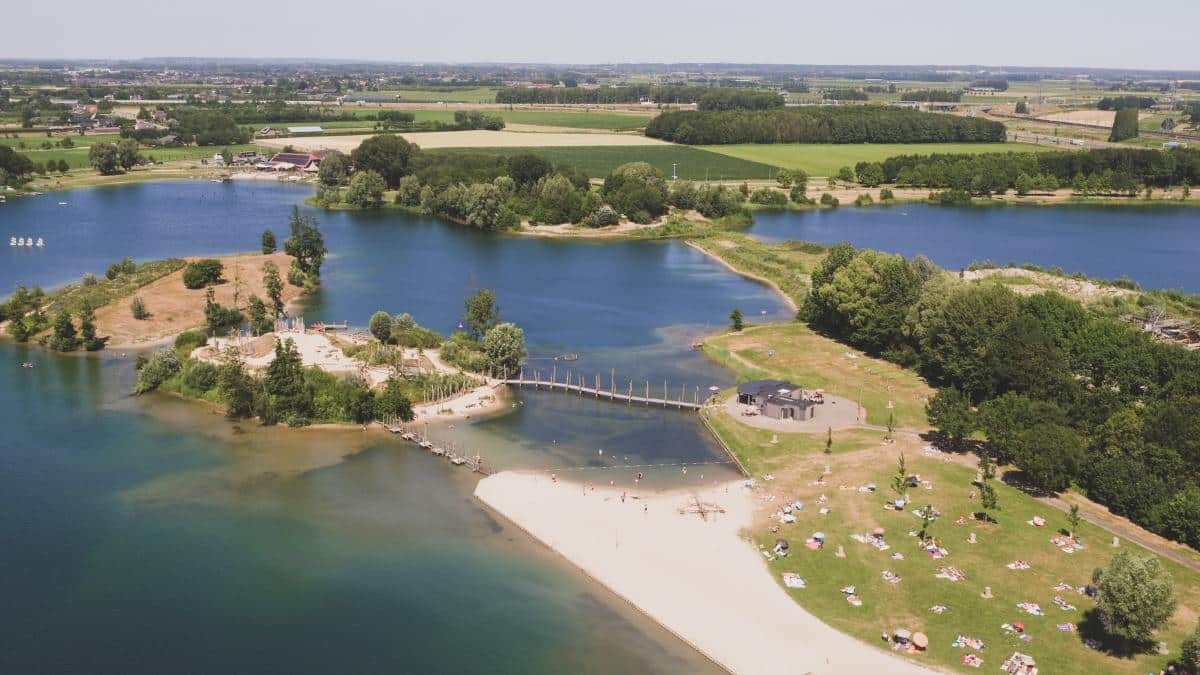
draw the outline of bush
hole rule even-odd
[[[174,343],[174,347],[178,352],[189,353],[199,347],[206,345],[208,340],[207,335],[201,331],[184,331],[176,336]]]
[[[297,287],[304,287],[308,276],[301,270],[297,261],[293,260],[289,268],[287,277],[289,285],[290,284]]]
[[[965,190],[952,188],[944,191],[929,193],[929,202],[940,205],[963,205],[971,203],[971,194]]]
[[[590,227],[605,227],[619,224],[620,220],[619,214],[610,205],[604,204],[584,218],[584,224]]]
[[[143,394],[158,388],[164,382],[179,372],[182,366],[174,350],[160,350],[153,355],[139,371],[137,382],[134,389],[134,394]]]
[[[392,320],[389,314],[383,311],[377,311],[370,317],[369,324],[369,332],[381,342],[387,342],[391,339]]]
[[[750,196],[749,201],[754,204],[771,207],[781,208],[786,207],[788,201],[788,197],[784,192],[770,188],[761,188],[754,191]]]
[[[630,219],[640,223],[646,223],[666,213],[669,193],[665,177],[659,170],[645,162],[632,162],[617,167],[605,178],[602,193],[605,199],[617,212],[626,214]]]
[[[136,295],[131,302],[130,306],[132,315],[136,320],[144,320],[149,318],[150,314],[141,298]]]
[[[866,193],[862,193],[855,198],[854,204],[859,207],[868,206],[872,205],[874,202],[870,194]]]
[[[188,361],[184,368],[182,381],[185,386],[195,392],[202,394],[207,392],[216,386],[218,378],[218,368],[210,363],[193,359]]]
[[[836,207],[840,204],[839,200],[828,193],[822,193],[819,201],[821,205],[831,207]]]
[[[894,194],[891,188],[882,188],[880,191],[880,201],[889,201],[894,199]]]
[[[213,259],[205,259],[186,264],[182,276],[185,287],[192,289],[198,289],[208,286],[222,283],[223,264],[219,260]]]

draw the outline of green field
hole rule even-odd
[[[490,114],[498,114],[509,124],[522,124],[591,129],[616,130],[635,129],[643,128],[652,116],[645,114],[609,112],[605,111],[573,112],[568,110],[536,110],[518,109],[510,110],[493,109],[483,111]],[[386,108],[414,114],[416,122],[436,121],[453,124],[456,108],[449,106],[441,110]],[[356,120],[293,122],[277,125],[282,127],[309,124],[322,126],[327,129],[370,128],[374,126],[374,120],[360,119]],[[378,114],[379,109],[367,108],[352,111],[360,118]]]
[[[494,102],[496,89],[489,87],[471,87],[469,88],[430,88],[424,89],[418,88],[389,90],[385,91],[371,92],[371,95],[390,96],[400,95],[400,101],[417,102],[442,102],[490,103]]]
[[[1027,152],[1044,149],[1036,145],[1011,143],[931,143],[927,144],[749,144],[700,146],[705,150],[750,161],[782,168],[799,168],[814,176],[828,176],[836,174],[841,167],[854,165],[860,161],[881,161],[893,156],[905,154],[1016,152]]]
[[[0,145],[7,145],[16,149],[34,162],[43,164],[50,160],[65,160],[71,169],[90,168],[89,151],[92,144],[100,142],[116,143],[121,139],[116,135],[97,135],[93,136],[72,136],[75,146],[71,148],[55,147],[45,151],[38,146],[44,141],[59,142],[63,137],[47,138],[43,136],[28,136],[20,138],[0,138]],[[163,148],[142,147],[139,152],[145,157],[160,161],[194,160],[201,158],[209,158],[221,151],[222,146],[186,146]],[[269,153],[275,151],[251,144],[228,146],[234,154],[251,149]],[[26,146],[23,149],[19,147],[22,142]]]
[[[668,176],[672,175],[672,163],[677,164],[677,175],[683,180],[742,180],[749,179],[766,180],[773,177],[777,169],[769,165],[685,146],[593,146],[585,147],[478,148],[468,149],[443,149],[427,151],[433,153],[469,152],[505,156],[521,153],[530,153],[545,157],[549,162],[571,164],[592,177],[603,177],[616,167],[627,162],[643,161],[651,164]]]

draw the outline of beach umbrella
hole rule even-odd
[[[1018,631],[1024,631],[1025,625],[1020,621],[1014,621],[1012,625]]]
[[[885,531],[884,528],[880,527],[875,527],[873,530],[873,534],[878,535],[883,535]]]
[[[912,640],[914,645],[920,649],[924,649],[928,647],[928,637],[924,633],[918,632],[913,635]]]
[[[708,390],[712,392],[716,392],[720,391],[720,387],[714,385],[709,387]]]
[[[826,535],[822,532],[817,532],[813,533],[812,538],[818,540],[824,540]]]
[[[899,628],[894,630],[894,635],[897,639],[902,640],[909,640],[911,637],[911,633],[906,629]]]

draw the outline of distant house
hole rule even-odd
[[[322,134],[324,129],[320,126],[312,126],[291,126],[287,127],[288,133],[292,135]]]
[[[319,169],[320,158],[310,153],[286,153],[282,152],[276,154],[264,164],[259,164],[258,168],[266,170],[284,171],[297,169],[308,172],[315,172]]]
[[[258,131],[256,135],[260,137],[272,137],[277,134],[276,130],[269,126],[263,128]]]
[[[169,134],[156,139],[155,143],[160,146],[172,146],[177,145],[180,143],[178,135]]]
[[[166,125],[139,119],[140,120],[135,120],[134,126],[135,130],[145,130],[150,129],[163,130],[167,129]]]
[[[803,421],[812,419],[816,408],[820,400],[818,396],[809,394],[800,386],[782,380],[757,380],[738,385],[737,398],[739,404],[755,406],[761,415],[774,419]]]

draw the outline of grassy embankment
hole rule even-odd
[[[1097,622],[1086,614],[1095,603],[1074,590],[1054,591],[1060,581],[1077,588],[1090,582],[1091,570],[1111,559],[1110,533],[1085,522],[1076,530],[1086,548],[1067,555],[1049,541],[1066,523],[1066,515],[1015,488],[996,482],[1000,508],[992,513],[996,523],[955,520],[980,509],[972,481],[976,470],[962,457],[923,454],[919,438],[901,432],[895,444],[882,444],[883,432],[857,428],[833,433],[832,453],[824,454],[825,434],[778,434],[749,428],[719,410],[710,415],[714,427],[756,478],[771,471],[777,480],[763,485],[770,493],[807,504],[794,523],[772,533],[773,514],[763,513],[750,534],[759,546],[770,549],[778,536],[791,540],[793,555],[767,563],[774,575],[794,571],[807,581],[807,588],[786,592],[828,624],[869,642],[899,627],[925,632],[932,642],[919,661],[968,672],[958,661],[964,653],[976,653],[991,670],[1016,650],[1035,656],[1042,671],[1115,673],[1159,670],[1177,655],[1181,639],[1194,627],[1200,603],[1200,574],[1168,560],[1163,561],[1174,578],[1180,609],[1155,638],[1167,642],[1171,656],[1146,653],[1128,656],[1086,648],[1083,638],[1099,636]],[[751,327],[740,333],[708,337],[704,352],[737,372],[740,378],[777,377],[852,399],[861,396],[870,424],[884,424],[890,410],[898,428],[925,429],[924,400],[932,391],[913,372],[864,356],[797,323]],[[742,271],[769,278],[798,301],[808,275],[821,256],[799,243],[771,247],[737,235],[723,234],[697,242]],[[931,485],[910,490],[910,509],[932,503],[942,514],[929,531],[950,551],[947,559],[934,560],[906,533],[920,529],[921,521],[909,511],[884,510],[899,452],[906,454],[908,474],[918,474]],[[853,540],[851,534],[869,533],[874,527],[884,527],[892,550],[883,552]],[[956,583],[934,576],[941,565],[954,565],[968,576]],[[816,552],[802,547],[803,540],[818,529],[826,534],[826,547]],[[983,639],[985,651],[950,646],[958,634]],[[1020,620],[1033,640],[1027,643],[1000,626]],[[851,584],[864,604],[854,608],[838,589]],[[1031,616],[1015,606],[1025,601],[1040,604],[1045,616]],[[811,483],[827,466],[833,471],[826,486]],[[1032,570],[1010,570],[1005,566],[1018,558],[1031,564]],[[1058,595],[1078,609],[1063,611],[1051,602]],[[876,493],[860,493],[852,488],[869,483],[879,486]],[[903,579],[895,585],[881,579],[886,569]],[[1049,520],[1045,528],[1027,524],[1036,514]],[[824,495],[830,512],[820,516],[818,498]],[[1058,631],[1057,624],[1076,624],[1077,631]],[[980,597],[984,587],[991,587],[992,599]],[[947,608],[940,614],[929,611],[936,604]],[[971,531],[978,537],[975,544],[966,543]],[[845,558],[833,556],[843,546]]]

